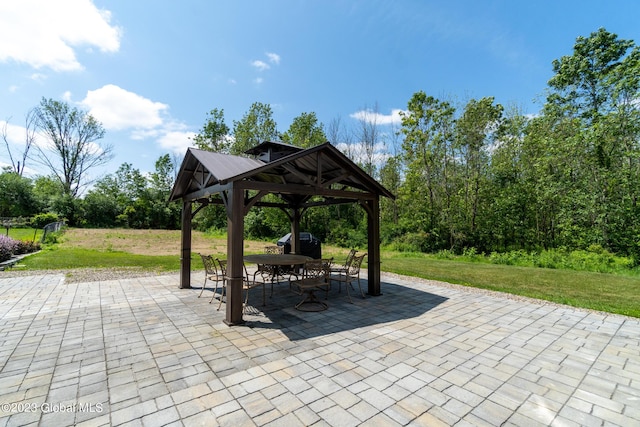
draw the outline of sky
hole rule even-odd
[[[535,114],[541,109],[548,80],[552,77],[552,61],[571,54],[577,36],[587,37],[602,27],[624,39],[640,42],[640,2],[633,0],[442,0],[180,0],[0,0],[0,121],[15,156],[23,149],[25,115],[44,98],[63,101],[88,113],[101,122],[107,133],[99,142],[113,146],[115,157],[106,165],[92,172],[94,180],[114,171],[125,162],[144,173],[153,171],[156,159],[167,153],[182,157],[213,108],[224,111],[225,122],[230,128],[246,114],[254,102],[270,104],[279,132],[285,132],[297,115],[313,112],[325,126],[338,118],[344,126],[355,126],[363,111],[377,111],[377,124],[399,123],[399,115],[415,92],[422,91],[437,98],[461,103],[490,96],[503,106],[515,106],[525,114]],[[33,161],[27,163],[27,175],[48,174]],[[0,167],[10,164],[4,142],[0,140]]]

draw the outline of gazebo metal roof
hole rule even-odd
[[[198,210],[193,211],[192,204],[199,203],[201,207],[210,203],[221,203],[225,204],[228,220],[228,268],[230,292],[228,298],[226,323],[231,325],[242,323],[241,283],[242,271],[244,216],[252,206],[278,207],[287,211],[291,220],[292,240],[292,252],[299,244],[299,223],[303,210],[310,207],[343,203],[359,203],[368,214],[369,242],[368,246],[369,294],[380,295],[379,222],[379,196],[395,198],[393,194],[387,190],[329,142],[307,149],[276,142],[265,142],[245,152],[257,158],[230,155],[189,148],[186,154],[170,196],[170,201],[183,200],[181,272],[181,288],[190,288],[191,219]],[[261,199],[267,194],[275,194],[282,202],[265,202]]]
[[[217,153],[193,148],[189,148],[170,196],[170,201],[186,198],[193,200],[201,199],[219,191],[224,186],[235,181],[246,180],[256,182],[255,189],[268,188],[288,201],[298,201],[298,197],[290,197],[300,192],[305,195],[323,195],[329,197],[340,195],[344,197],[359,199],[369,193],[374,193],[391,198],[395,196],[377,182],[341,152],[328,142],[308,149],[304,149],[281,143],[265,142],[245,152],[258,156],[276,147],[280,150],[288,149],[290,154],[268,162],[251,158]]]

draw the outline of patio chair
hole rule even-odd
[[[249,295],[249,291],[254,288],[259,286],[263,286],[262,299],[262,306],[266,305],[264,282],[258,282],[251,279],[249,275],[245,264],[243,263],[244,274],[243,279],[242,286],[245,293],[245,297],[243,303],[243,308],[246,307],[248,301]],[[219,305],[217,310],[219,311],[221,307],[227,288],[226,284],[227,280],[227,261],[225,260],[216,259],[225,278]],[[213,300],[213,297],[210,302],[210,304]]]
[[[353,259],[357,252],[358,251],[352,248],[349,252],[345,260],[344,264],[340,265],[335,265],[331,267],[330,272],[332,274],[340,274],[340,273],[348,271],[348,269]]]
[[[357,282],[362,298],[366,298],[361,287],[360,278],[360,271],[363,260],[367,255],[367,253],[358,256],[354,256],[347,270],[339,272],[336,274],[331,274],[328,281],[334,281],[338,282],[340,293],[342,284],[344,283],[350,303],[353,303],[349,290],[354,282]]]
[[[223,300],[223,299],[226,294],[227,269],[227,261],[216,258],[215,262],[217,262],[220,269],[221,276],[223,277],[221,292],[220,298],[220,302],[217,310],[219,311],[221,307]],[[209,302],[209,303],[213,303],[214,298],[213,296]]]
[[[295,308],[302,311],[320,311],[328,309],[328,304],[318,299],[314,292],[317,290],[325,290],[325,299],[328,299],[328,294],[330,286],[328,279],[333,258],[330,259],[317,259],[306,261],[304,267],[302,274],[302,278],[296,280],[290,281],[290,289],[300,295],[306,295],[302,300],[295,305]]]
[[[218,283],[224,282],[224,277],[216,266],[214,258],[210,255],[206,255],[199,253],[202,260],[205,272],[204,282],[200,294],[199,292],[198,298],[201,297],[205,289],[207,281],[208,280],[214,283],[213,293],[213,297],[215,297],[218,287]]]
[[[284,246],[272,245],[268,245],[270,246],[265,246],[264,251],[264,253],[269,254],[284,254]]]
[[[257,268],[253,276],[253,281],[256,282],[257,275],[260,275],[262,278],[262,282],[265,283],[268,279],[271,283],[271,288],[270,297],[274,296],[273,295],[273,285],[274,281],[279,281],[279,279],[284,279],[284,271],[282,267],[273,265],[265,264],[257,264]],[[284,246],[270,245],[269,246],[265,246],[264,251],[265,254],[284,254]]]

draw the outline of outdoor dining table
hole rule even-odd
[[[259,264],[274,266],[279,266],[302,265],[307,261],[313,259],[307,256],[294,254],[254,254],[252,255],[245,255],[243,258],[245,262]]]
[[[272,281],[273,282],[281,268],[279,267],[303,265],[307,261],[312,260],[312,258],[307,256],[295,254],[255,254],[251,255],[245,255],[243,258],[245,262],[273,267],[269,270],[273,272]]]

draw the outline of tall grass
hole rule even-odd
[[[513,251],[502,253],[494,252],[488,255],[478,252],[473,248],[466,249],[460,256],[448,251],[440,251],[432,256],[436,259],[442,259],[525,267],[536,267],[554,269],[565,269],[579,271],[633,275],[640,275],[640,271],[635,260],[629,257],[619,256],[611,253],[596,244],[585,250],[569,250],[562,248],[539,251],[540,252]]]

